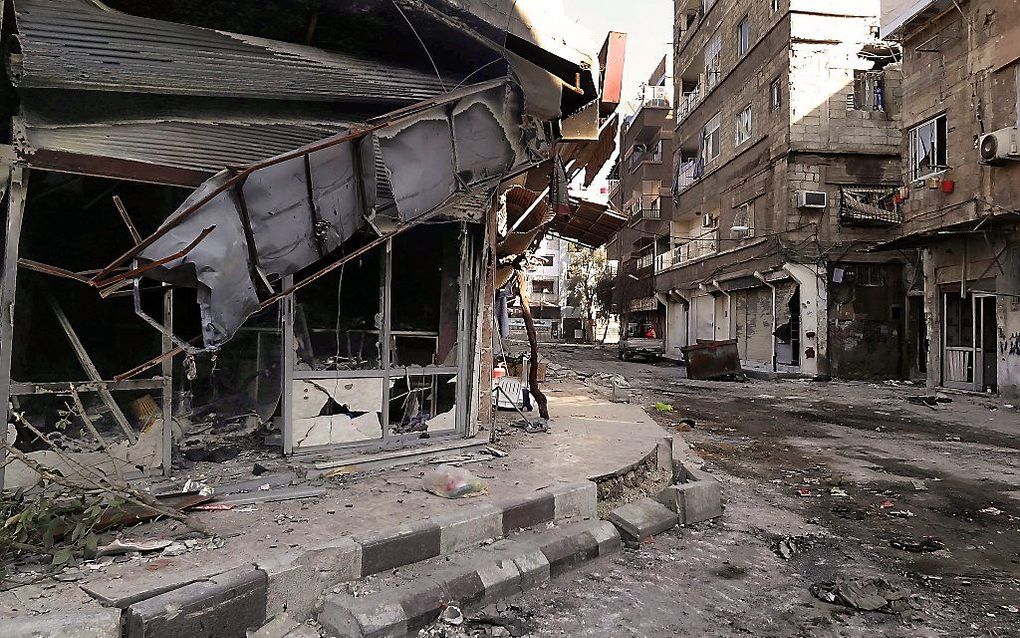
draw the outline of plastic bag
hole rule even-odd
[[[428,471],[423,478],[423,490],[445,498],[458,498],[483,495],[487,493],[487,489],[483,481],[465,469],[443,464]]]

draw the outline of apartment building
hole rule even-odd
[[[884,0],[882,8],[882,35],[903,43],[903,135],[900,143],[904,167],[902,194],[904,221],[900,238],[883,246],[887,251],[919,252],[923,272],[909,292],[911,362],[925,375],[929,386],[1000,393],[1013,399],[1020,395],[1020,144],[1020,6],[1012,0]]]
[[[674,142],[674,208],[669,265],[656,275],[656,297],[665,308],[670,349],[700,340],[736,340],[745,366],[848,378],[897,377],[904,374],[905,282],[915,275],[910,260],[893,253],[874,253],[869,249],[893,236],[901,222],[899,105],[901,94],[898,47],[879,39],[879,0],[677,0],[674,63],[676,122]]]
[[[567,309],[568,291],[568,273],[570,261],[567,241],[558,236],[547,235],[539,244],[527,269],[526,276],[530,304],[537,331],[542,338],[561,339],[563,319],[570,313]],[[519,307],[511,308],[510,326],[512,331],[524,334],[525,329],[523,318]]]
[[[665,306],[656,297],[655,276],[669,265],[673,252],[671,223],[674,217],[672,194],[673,168],[673,135],[674,123],[672,106],[673,88],[667,55],[642,86],[636,111],[625,119],[621,134],[620,156],[610,175],[609,196],[612,205],[629,216],[629,222],[607,247],[609,260],[619,261],[614,299],[622,331],[630,324],[652,325],[660,335],[667,329]]]

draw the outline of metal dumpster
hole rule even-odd
[[[716,380],[732,378],[744,378],[736,340],[715,341],[699,340],[697,344],[681,348],[685,358],[688,378],[698,380]]]

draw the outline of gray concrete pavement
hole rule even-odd
[[[909,396],[926,394],[923,387],[902,384],[787,381],[735,383],[694,382],[683,379],[679,369],[668,364],[621,363],[612,351],[546,348],[552,360],[580,373],[580,380],[609,394],[612,386],[603,375],[623,375],[634,389],[633,401],[648,408],[659,400],[672,404],[674,412],[649,411],[659,423],[680,433],[724,488],[725,516],[709,523],[671,530],[607,563],[595,564],[513,602],[535,614],[536,637],[704,636],[975,637],[1020,635],[1020,421],[1016,407],[994,397],[955,394],[936,410],[908,402]],[[915,610],[901,614],[855,611],[814,598],[810,585],[842,578],[857,579],[880,577],[913,593]],[[947,549],[929,553],[913,553],[892,547],[892,540],[938,537]],[[787,559],[779,553],[782,540],[791,538],[796,552]]]

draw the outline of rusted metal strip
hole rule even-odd
[[[138,231],[130,217],[127,210],[119,196],[114,195],[112,199],[117,210],[125,224],[135,244],[141,243],[142,239]]]
[[[102,281],[90,280],[89,283],[98,288],[105,288],[123,281],[137,276],[149,270],[185,256],[201,243],[217,226],[213,225],[203,230],[196,239],[183,249],[172,255],[122,273],[107,280]]]
[[[18,265],[29,270],[58,277],[69,279],[83,283],[88,284],[90,280],[87,276],[58,267],[24,258],[19,258]]]

